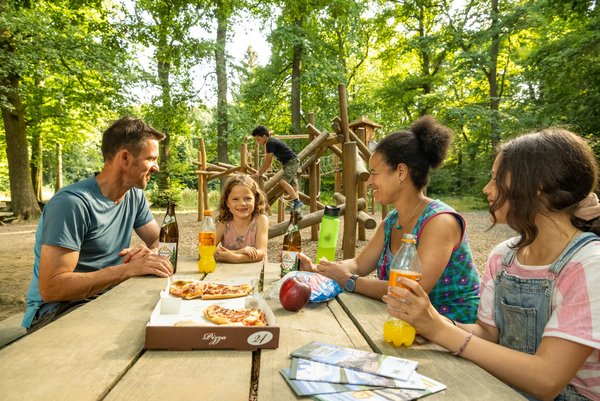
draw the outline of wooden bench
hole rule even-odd
[[[26,334],[26,329],[20,326],[24,315],[25,314],[21,313],[10,317],[0,322],[0,348],[1,348],[15,341],[20,338]]]
[[[0,225],[4,226],[6,222],[9,222],[16,219],[13,212],[4,211],[0,211]]]

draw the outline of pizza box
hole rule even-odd
[[[162,290],[160,298],[153,311],[146,327],[145,349],[179,350],[214,349],[255,350],[259,348],[273,349],[278,347],[280,329],[276,324],[274,314],[260,294],[255,294],[239,298],[212,300],[203,300],[199,299],[185,300],[170,295],[168,291]],[[260,308],[265,314],[268,326],[244,326],[239,323],[228,325],[216,325],[205,318],[203,312],[205,308],[214,304],[233,309],[248,308]]]

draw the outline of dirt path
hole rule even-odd
[[[3,261],[0,265],[0,320],[24,311],[24,302],[26,293],[32,273],[34,238],[37,222],[14,222],[5,226],[0,226],[0,254],[4,255]],[[486,232],[489,225],[489,215],[486,211],[464,212],[468,227],[468,233],[476,264],[481,271],[488,254],[494,245],[512,235],[512,231],[503,225]],[[189,256],[197,255],[197,235],[199,224],[196,220],[196,212],[178,212],[177,216],[180,232],[180,255]],[[316,251],[316,242],[310,241],[310,228],[302,229],[303,245],[303,251],[310,257],[314,258]],[[268,255],[271,261],[276,260],[280,249],[282,236],[269,241]],[[366,242],[358,242],[357,247],[357,252],[363,248]],[[163,214],[154,215],[160,223],[163,219]],[[374,232],[367,230],[367,241],[371,238]],[[341,258],[341,251],[338,250],[337,258]],[[375,217],[379,223],[380,215]],[[274,223],[275,216],[270,216]],[[135,237],[133,242],[138,241]]]

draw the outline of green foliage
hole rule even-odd
[[[166,207],[169,202],[174,202],[177,206],[181,202],[184,186],[176,180],[171,180],[169,189],[164,190],[160,189],[154,179],[148,186],[146,190],[146,195],[149,201],[153,207],[157,207],[159,208]]]

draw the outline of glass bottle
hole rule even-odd
[[[299,212],[294,210],[290,214],[290,221],[288,225],[287,231],[283,239],[281,259],[281,277],[291,271],[298,270],[298,260],[297,256],[300,251],[301,253],[301,236],[298,225]]]
[[[399,278],[404,277],[415,281],[419,283],[422,279],[421,267],[416,248],[416,235],[410,234],[404,234],[402,240],[402,244],[392,261],[390,265],[389,287],[398,286],[405,287],[397,281]],[[402,345],[411,346],[414,340],[416,332],[414,328],[406,322],[390,315],[384,324],[383,329],[384,340],[393,344],[398,347]]]
[[[178,227],[175,212],[175,204],[169,200],[167,207],[166,213],[163,219],[159,234],[159,243],[158,254],[162,256],[168,257],[173,267],[173,273],[175,273],[177,268],[178,242],[179,237],[178,232]]]
[[[328,206],[325,207],[320,229],[316,259],[317,264],[322,257],[324,257],[328,260],[331,261],[335,260],[336,249],[340,222],[339,218],[340,214],[340,208],[335,206]]]
[[[204,210],[204,218],[202,222],[199,234],[199,255],[198,268],[201,273],[210,273],[214,271],[216,267],[216,262],[214,257],[214,253],[216,249],[216,227],[210,210]]]

